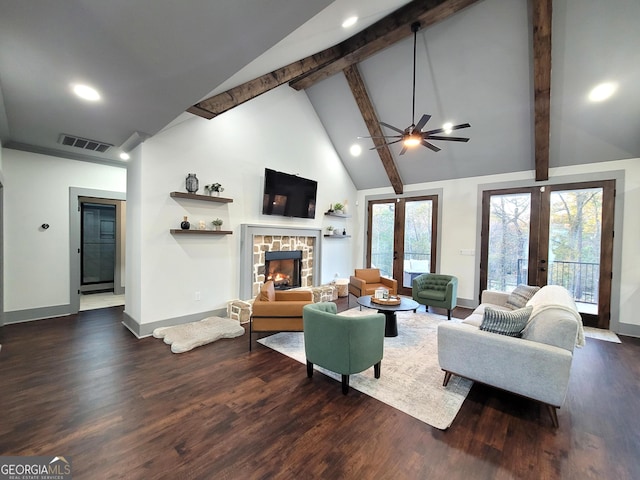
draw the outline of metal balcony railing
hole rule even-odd
[[[563,286],[570,292],[576,302],[591,304],[598,304],[599,283],[600,271],[598,263],[555,260],[549,264],[548,271],[547,284]],[[492,275],[487,288],[501,290],[509,290],[520,284],[528,284],[528,259],[518,259],[513,268],[505,268],[506,273],[500,279]]]
[[[371,259],[372,267],[380,269],[382,275],[392,277],[393,275],[393,252],[372,252]],[[403,259],[406,261],[414,260],[423,261],[430,265],[431,259],[431,253],[405,252]]]

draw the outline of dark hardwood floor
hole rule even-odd
[[[71,457],[74,479],[246,479],[251,478],[328,479],[640,479],[640,339],[623,337],[622,345],[588,339],[586,347],[576,350],[568,396],[559,414],[560,429],[553,429],[545,408],[532,401],[477,384],[472,389],[454,423],[447,431],[440,431],[353,389],[344,397],[338,382],[319,374],[308,380],[305,366],[258,344],[249,353],[247,334],[176,355],[160,339],[148,338],[137,340],[122,324],[121,306],[65,317],[0,327],[0,455],[54,455]],[[340,299],[340,309],[346,309],[346,299]],[[458,308],[456,317],[468,313]]]

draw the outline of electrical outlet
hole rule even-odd
[[[194,294],[194,300],[196,301],[200,301],[201,299],[201,293],[200,291],[196,291]]]

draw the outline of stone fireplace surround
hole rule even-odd
[[[264,251],[279,251],[302,250],[302,263],[301,286],[306,287],[317,286],[319,282],[322,230],[318,228],[311,228],[269,225],[259,225],[241,224],[240,266],[240,283],[239,294],[241,299],[247,300],[255,297],[264,281]]]

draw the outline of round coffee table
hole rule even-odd
[[[386,319],[385,328],[385,337],[396,337],[398,334],[397,325],[397,321],[395,313],[399,311],[415,311],[421,305],[412,299],[400,297],[402,301],[397,305],[385,305],[372,302],[372,295],[368,295],[357,298],[357,303],[361,306],[372,309],[375,309],[384,314]]]

